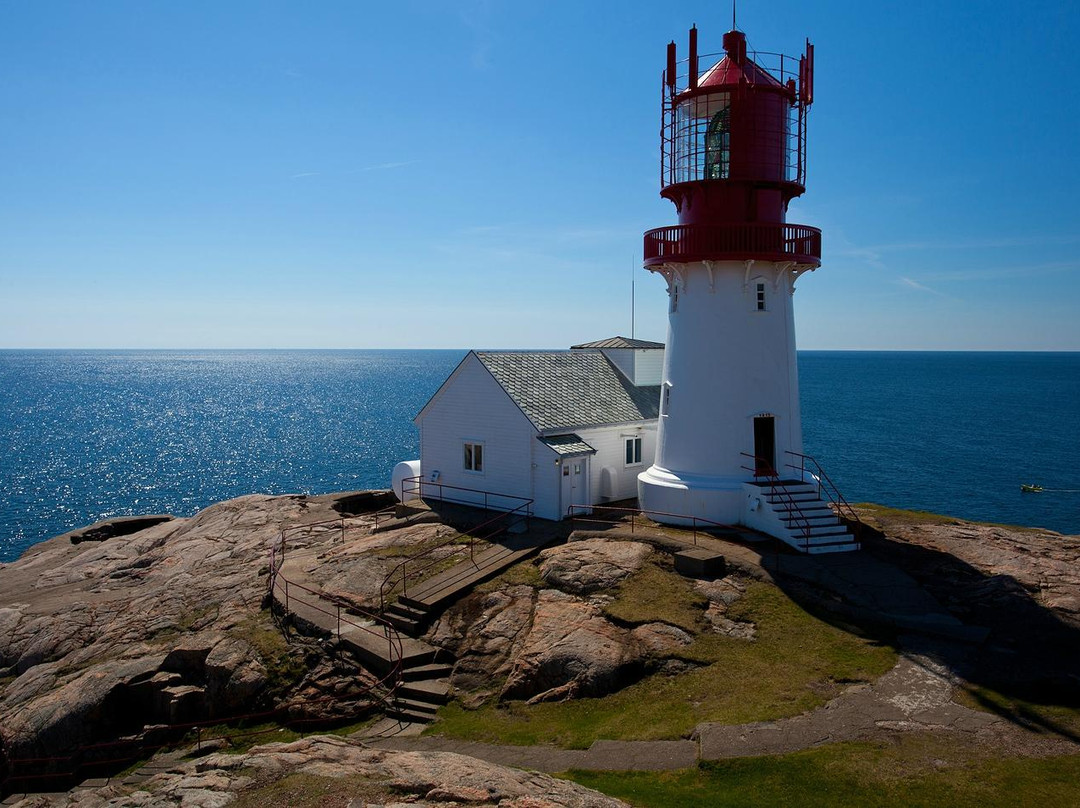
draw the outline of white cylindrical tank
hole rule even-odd
[[[421,476],[421,462],[418,458],[417,460],[403,461],[398,463],[394,468],[392,474],[392,488],[393,492],[400,502],[405,502],[405,496],[415,497],[418,493],[413,485],[408,492],[403,492],[402,488],[405,480]]]

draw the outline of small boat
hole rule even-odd
[[[1020,488],[1022,492],[1029,493],[1036,493],[1041,492],[1045,489],[1040,485],[1032,484],[1021,484]]]

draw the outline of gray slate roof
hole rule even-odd
[[[553,449],[558,454],[562,456],[596,453],[596,450],[575,434],[541,436],[536,439]]]
[[[663,349],[666,345],[663,343],[629,338],[621,336],[613,337],[571,346],[572,349],[608,348],[609,349],[621,348],[644,349]]]
[[[631,384],[599,350],[571,350],[567,351],[504,352],[476,352],[478,358],[539,431],[657,419],[659,412],[660,386],[638,387]]]

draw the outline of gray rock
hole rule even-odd
[[[627,577],[641,568],[653,551],[649,545],[630,541],[610,541],[595,538],[572,542],[542,551],[540,571],[545,582],[551,586],[575,594],[586,594],[610,589]]]

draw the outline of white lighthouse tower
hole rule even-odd
[[[669,320],[655,461],[638,479],[639,505],[659,521],[684,524],[688,517],[755,527],[810,553],[854,549],[858,546],[823,499],[818,472],[803,454],[793,311],[794,286],[801,274],[820,265],[821,232],[817,228],[785,222],[789,201],[805,191],[806,116],[813,99],[813,46],[798,58],[748,52],[744,33],[734,29],[723,36],[724,53],[707,59],[712,66],[699,75],[696,27],[690,30],[689,57],[680,62],[671,42],[663,79],[661,195],[675,204],[680,223],[645,233],[644,266],[666,279],[669,296]]]

